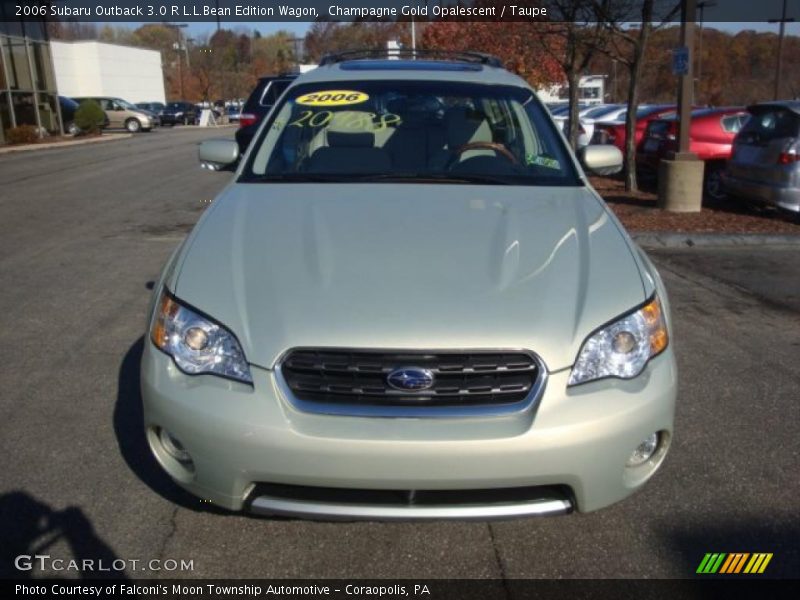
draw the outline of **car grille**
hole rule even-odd
[[[289,352],[280,366],[280,372],[293,396],[297,399],[318,404],[370,405],[384,407],[446,407],[499,406],[520,403],[527,399],[543,375],[543,370],[533,354],[521,351],[507,352],[385,352],[300,349]],[[389,374],[407,366],[429,371],[433,376],[433,385],[427,389],[417,391],[396,389],[387,383]]]

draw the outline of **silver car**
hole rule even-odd
[[[724,189],[732,196],[776,207],[793,212],[800,220],[800,101],[760,103],[747,108],[752,116],[737,135],[733,143],[732,154],[722,178]]]
[[[415,60],[329,56],[318,69],[298,77],[265,119],[232,179],[166,265],[153,297],[141,372],[146,437],[156,460],[176,482],[203,500],[231,510],[326,519],[482,519],[592,511],[619,501],[640,488],[661,466],[672,441],[677,378],[667,297],[658,273],[589,184],[584,169],[603,174],[620,170],[622,158],[616,147],[588,146],[576,160],[532,89],[489,56],[464,53],[426,59],[418,52]],[[213,140],[202,143],[198,153],[205,168],[225,168],[240,159],[234,140]]]

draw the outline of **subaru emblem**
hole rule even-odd
[[[403,391],[419,391],[428,389],[432,387],[434,383],[434,375],[430,370],[417,367],[403,367],[392,371],[387,377],[387,382],[392,388]]]

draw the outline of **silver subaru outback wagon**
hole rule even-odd
[[[619,501],[641,487],[662,464],[671,442],[677,379],[667,298],[658,273],[587,181],[585,172],[613,173],[622,167],[618,149],[589,145],[576,160],[530,86],[489,56],[468,53],[392,58],[353,53],[327,57],[320,67],[298,78],[269,113],[241,161],[234,140],[207,140],[198,150],[203,167],[217,169],[239,162],[236,173],[166,265],[153,297],[141,373],[146,435],[155,459],[178,484],[202,499],[231,510],[326,519],[489,519],[595,510]]]

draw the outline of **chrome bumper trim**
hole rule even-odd
[[[425,506],[403,505],[363,505],[294,500],[269,496],[259,496],[252,500],[249,509],[253,514],[294,517],[331,521],[371,520],[379,521],[432,520],[485,520],[506,519],[536,516],[552,516],[572,513],[572,503],[566,499],[549,499],[489,505],[457,505]]]

